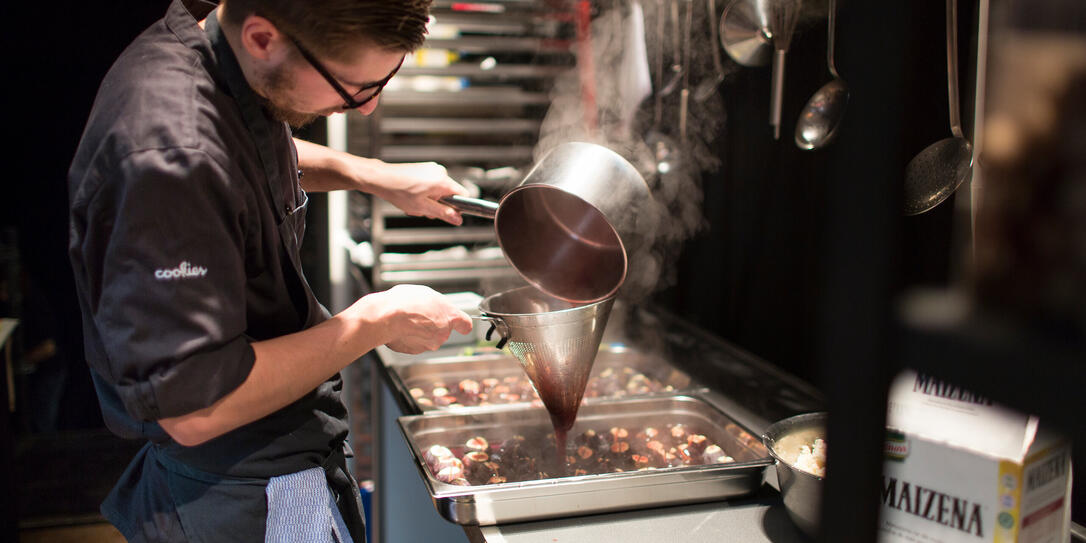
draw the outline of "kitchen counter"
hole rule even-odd
[[[500,543],[553,543],[565,541],[678,542],[688,543],[728,541],[761,542],[801,542],[806,540],[788,518],[777,491],[775,469],[766,469],[766,481],[753,495],[721,501],[645,509],[481,527],[452,524],[438,515],[396,422],[398,416],[418,413],[404,391],[391,376],[397,366],[461,352],[465,345],[452,345],[424,355],[403,355],[382,347],[377,350],[379,361],[375,366],[375,397],[380,399],[373,415],[377,441],[373,528],[374,542],[437,540]],[[641,350],[664,354],[670,362],[710,389],[705,398],[743,425],[759,434],[772,422],[794,414],[822,409],[819,392],[804,382],[674,316],[642,310],[627,311],[617,306],[604,338],[604,344],[623,344]]]
[[[553,543],[590,541],[594,542],[653,543],[718,543],[722,541],[761,543],[800,543],[808,540],[789,519],[775,487],[775,475],[769,470],[766,478],[773,478],[772,484],[767,483],[754,495],[743,499],[650,509],[504,525],[481,527],[466,527],[464,531],[472,543]]]

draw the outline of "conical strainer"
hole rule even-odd
[[[573,425],[600,342],[614,301],[614,297],[587,304],[572,303],[548,295],[532,287],[521,287],[489,296],[481,302],[482,319],[491,322],[487,337],[496,329],[500,335],[499,348],[507,345],[514,356],[519,360],[552,418],[556,431],[563,432]]]

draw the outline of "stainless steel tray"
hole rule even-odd
[[[411,394],[411,389],[420,388],[428,400],[432,398],[431,391],[435,383],[442,383],[456,393],[457,384],[464,380],[472,380],[480,384],[484,379],[499,379],[514,378],[521,383],[511,391],[519,397],[513,400],[494,398],[489,399],[489,405],[533,404],[537,406],[541,404],[518,361],[514,357],[492,348],[473,349],[473,354],[461,356],[446,356],[406,365],[392,366],[392,379],[395,387],[416,413],[424,412],[458,410],[464,408],[475,408],[477,404],[463,405],[459,404],[443,405],[427,402]],[[586,391],[586,402],[635,396],[689,394],[705,390],[686,374],[661,357],[640,352],[622,345],[613,344],[602,346],[595,360]],[[629,385],[627,371],[643,375],[652,383],[652,387],[633,387],[617,391],[600,388],[609,369],[616,376],[611,381]]]
[[[550,478],[523,482],[462,486],[442,482],[432,474],[424,459],[424,452],[434,444],[447,445],[463,443],[471,437],[481,436],[494,443],[517,435],[550,430],[550,421],[545,409],[530,406],[485,408],[399,417],[398,422],[438,512],[449,521],[464,525],[488,525],[684,503],[710,501],[750,494],[762,485],[766,469],[773,461],[768,452],[752,432],[740,426],[713,405],[696,396],[677,395],[669,397],[650,397],[594,402],[582,406],[575,426],[570,432],[571,437],[590,429],[624,426],[639,428],[662,421],[694,427],[736,460],[732,463],[662,468],[652,470]]]

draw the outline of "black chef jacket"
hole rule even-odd
[[[267,478],[321,466],[335,465],[338,476],[328,478],[339,497],[358,492],[344,482],[342,446],[348,429],[338,374],[282,410],[196,447],[181,447],[154,421],[207,407],[244,382],[255,360],[250,343],[306,329],[329,317],[327,311],[316,301],[301,271],[298,248],[304,227],[305,195],[299,187],[297,157],[288,126],[269,117],[244,79],[233,53],[209,21],[207,33],[196,24],[216,6],[204,2],[175,0],[164,17],[143,33],[121,55],[102,82],[69,175],[71,225],[69,250],[83,316],[86,354],[107,426],[120,436],[148,441],[101,508],[130,541],[262,541],[267,510],[264,494]],[[350,499],[339,501],[356,542],[365,538],[351,521],[360,515]]]

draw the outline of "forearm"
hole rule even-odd
[[[198,445],[270,414],[290,404],[311,391],[362,354],[387,341],[381,328],[376,322],[345,318],[341,314],[307,330],[252,344],[256,357],[250,374],[240,386],[210,406],[182,416],[159,420],[160,424],[175,441],[186,446]]]
[[[304,190],[311,192],[325,192],[337,190],[360,190],[371,193],[373,189],[371,180],[376,177],[383,161],[361,157],[295,138],[294,140],[298,154],[299,167],[303,172],[301,183]]]
[[[417,163],[387,163],[380,160],[360,157],[301,140],[295,139],[299,160],[299,167],[303,170],[302,186],[306,191],[358,190],[371,194],[389,202],[410,215],[440,219],[455,225],[461,224],[462,220],[458,212],[448,206],[438,203],[440,198],[450,195],[466,195],[467,191],[448,176],[445,167],[433,162]]]

